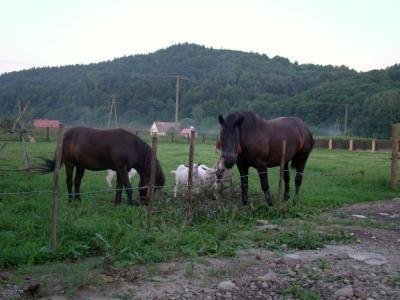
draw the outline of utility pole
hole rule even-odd
[[[344,135],[346,138],[347,134],[347,128],[348,112],[348,104],[345,104],[345,113],[344,128]]]
[[[112,114],[114,110],[115,127],[116,129],[118,126],[117,118],[116,103],[116,96],[114,95],[113,94],[112,99],[110,109],[109,115],[107,128],[110,128],[112,115]]]
[[[178,121],[179,103],[179,93],[180,77],[178,74],[176,77],[176,97],[175,114],[175,133],[179,132],[178,131]]]

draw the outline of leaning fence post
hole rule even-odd
[[[192,126],[191,129],[190,139],[189,154],[189,161],[188,165],[189,165],[188,174],[188,178],[187,199],[187,204],[186,219],[188,224],[191,225],[192,223],[192,195],[193,175],[193,169],[195,141],[195,130]]]
[[[329,139],[328,144],[329,151],[330,150],[334,149],[333,148],[333,144],[332,139]]]
[[[150,173],[150,180],[148,189],[149,189],[148,197],[147,216],[147,229],[149,230],[151,225],[151,221],[152,217],[153,207],[155,188],[156,163],[157,161],[156,155],[157,149],[157,134],[158,132],[156,128],[155,129],[151,131],[152,139],[152,145]]]
[[[57,213],[58,205],[59,183],[59,176],[61,164],[62,149],[63,145],[64,125],[60,124],[59,126],[58,139],[56,151],[55,163],[55,167],[53,175],[53,191],[52,195],[51,216],[51,248],[53,253],[55,253],[57,248]]]
[[[393,125],[392,126],[392,151],[391,172],[391,186],[392,190],[396,191],[398,187],[398,163],[399,147],[398,132],[400,125],[400,124],[395,124]]]
[[[282,186],[284,174],[284,170],[286,151],[286,140],[283,140],[282,145],[282,149],[280,165],[280,173],[278,191],[278,212],[281,208],[281,205],[283,196],[282,189],[283,191]]]
[[[50,140],[50,132],[48,131],[50,131],[49,127],[46,127],[46,142],[49,142]]]

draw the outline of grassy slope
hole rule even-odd
[[[226,202],[231,204],[212,213],[206,210],[197,213],[194,226],[190,227],[185,226],[181,205],[176,203],[166,194],[162,194],[157,203],[151,232],[147,233],[145,229],[146,219],[145,207],[127,208],[124,201],[120,208],[112,206],[113,192],[90,195],[84,195],[82,203],[67,207],[65,195],[59,204],[59,249],[55,256],[49,252],[50,203],[51,193],[22,196],[0,196],[0,267],[8,267],[42,263],[55,260],[74,260],[89,256],[102,255],[115,261],[133,263],[161,261],[179,256],[220,255],[234,255],[236,250],[250,244],[253,240],[244,233],[253,226],[256,218],[277,218],[276,214],[267,208],[262,200],[258,178],[252,170],[250,181],[253,204],[245,208],[241,207],[239,198]],[[391,192],[389,184],[390,166],[389,154],[379,153],[316,150],[312,153],[304,178],[300,205],[289,209],[289,216],[306,216],[340,205],[361,201],[392,197],[396,194]],[[52,174],[45,175],[18,173],[5,173],[0,171],[0,192],[40,190],[51,190]],[[159,143],[158,156],[167,175],[167,185],[164,191],[171,191],[173,184],[173,176],[168,172],[178,165],[187,161],[188,146],[184,144]],[[0,154],[0,163],[2,167],[22,167],[22,149],[19,143],[12,143]],[[96,190],[107,190],[105,179],[105,172],[86,172],[81,189],[83,193]],[[217,158],[213,144],[198,144],[196,148],[196,161],[211,165]],[[52,156],[55,147],[54,143],[37,143],[30,146],[31,156]],[[273,191],[277,190],[278,169],[273,169],[270,173],[270,185]],[[66,191],[64,169],[61,180],[61,190],[64,195]],[[235,180],[238,184],[238,171],[234,170]]]

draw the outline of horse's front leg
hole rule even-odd
[[[239,164],[237,164],[239,169],[241,185],[241,198],[243,205],[247,205],[248,203],[248,175],[249,167],[247,166],[243,166]]]
[[[141,204],[147,205],[148,203],[148,193],[149,189],[147,186],[146,182],[150,181],[147,179],[146,181],[144,175],[140,175],[140,179],[138,187],[139,191],[140,203]]]
[[[259,175],[260,182],[262,189],[264,193],[265,199],[270,207],[271,205],[272,207],[272,198],[269,190],[268,173],[266,165],[261,167],[257,168]]]
[[[123,170],[117,171],[117,174],[120,173],[120,180],[122,184],[125,188],[125,192],[126,190],[128,200],[127,201],[127,205],[131,206],[135,204],[136,205],[138,205],[138,203],[134,203],[132,197],[132,188],[131,184],[129,180],[128,171],[125,169],[121,169]]]
[[[120,177],[120,176],[117,171],[116,189],[116,191],[114,203],[116,205],[120,205],[121,201],[122,189],[122,183]]]

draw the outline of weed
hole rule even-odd
[[[221,280],[229,278],[229,276],[230,274],[228,270],[222,269],[216,269],[212,267],[212,268],[209,269],[208,272],[207,271],[209,277],[213,277],[218,279]]]
[[[316,300],[320,299],[320,297],[317,291],[313,289],[308,290],[304,290],[300,285],[296,284],[292,284],[283,291],[287,295],[291,295],[297,299],[300,300]]]
[[[400,286],[400,276],[395,276],[391,278],[391,282],[395,285],[396,285]]]
[[[328,261],[324,259],[319,259],[316,261],[316,265],[322,270],[332,269],[331,268],[331,267]]]

